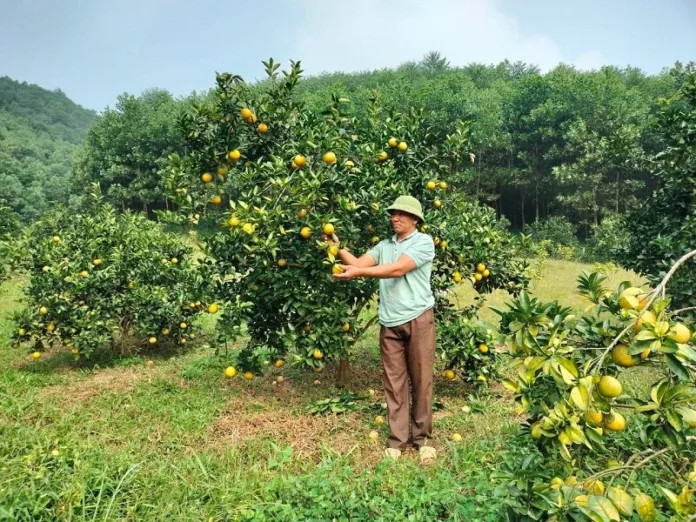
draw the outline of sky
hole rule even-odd
[[[291,59],[301,61],[307,75],[339,71],[349,72],[396,66],[407,61],[419,61],[428,51],[438,51],[455,66],[471,63],[497,63],[505,59],[532,63],[547,71],[562,62],[586,70],[608,65],[639,67],[651,75],[678,61],[696,60],[696,0],[229,0],[0,0],[0,75],[62,91],[76,103],[98,111],[115,104],[118,95],[125,92],[137,94],[150,88],[163,88],[179,96],[213,87],[216,71],[242,75],[249,82],[263,77],[262,61],[271,57],[286,64]]]

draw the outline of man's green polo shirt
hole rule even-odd
[[[432,265],[435,254],[432,236],[415,231],[401,241],[397,241],[397,235],[380,242],[367,253],[378,265],[395,263],[404,253],[415,262],[417,268],[400,277],[379,279],[379,321],[383,326],[392,327],[411,321],[434,306],[434,298],[430,283]]]

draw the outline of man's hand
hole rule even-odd
[[[359,267],[348,265],[339,265],[343,271],[339,273],[333,275],[334,278],[340,280],[350,280],[357,277],[359,277],[362,275],[360,273],[362,269]]]
[[[323,236],[323,241],[326,242],[331,242],[335,244],[339,244],[339,238],[334,234],[331,235],[331,238],[325,234]]]

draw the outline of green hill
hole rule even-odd
[[[87,132],[96,117],[95,113],[76,104],[60,91],[49,91],[38,86],[16,81],[6,77],[0,77],[0,205],[9,206],[25,220],[35,219],[52,203],[66,203],[69,197],[68,182],[73,156],[83,142]]]

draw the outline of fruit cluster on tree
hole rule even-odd
[[[603,287],[604,276],[600,273],[584,274],[579,279],[578,290],[592,302],[590,309],[580,317],[558,303],[543,303],[523,293],[501,311],[501,332],[505,335],[513,362],[511,369],[513,377],[502,382],[515,394],[519,413],[527,418],[522,436],[530,438],[541,453],[534,465],[557,475],[548,481],[536,477],[528,468],[531,457],[521,453],[517,462],[510,463],[496,475],[502,482],[499,492],[507,506],[507,516],[511,519],[532,519],[614,521],[627,520],[635,513],[641,521],[655,521],[658,512],[671,513],[679,517],[694,513],[693,494],[694,465],[688,458],[694,451],[692,429],[696,427],[696,391],[694,367],[696,352],[690,330],[670,308],[670,299],[664,295],[662,283],[653,290],[633,287],[625,281],[614,292]],[[645,395],[623,387],[623,372],[637,366],[650,366],[654,381]],[[600,462],[607,455],[612,456],[605,467]]]
[[[424,205],[425,219],[419,230],[431,235],[437,251],[432,283],[437,299],[438,320],[444,325],[457,321],[472,322],[472,316],[449,305],[459,283],[466,282],[483,294],[499,287],[517,293],[527,285],[523,263],[513,259],[511,239],[491,209],[482,206],[451,187],[464,177],[475,159],[470,152],[466,124],[460,123],[446,134],[434,131],[419,110],[383,111],[376,98],[364,113],[351,113],[349,100],[335,96],[326,111],[309,110],[295,93],[302,72],[298,63],[281,75],[278,63],[266,62],[268,78],[263,89],[248,87],[239,77],[220,73],[210,102],[198,104],[181,119],[188,154],[173,157],[167,185],[178,212],[161,214],[168,219],[194,227],[203,226],[200,236],[206,256],[202,264],[212,285],[212,299],[221,303],[220,340],[234,337],[244,323],[250,344],[238,357],[242,369],[259,372],[263,361],[293,357],[295,362],[322,371],[327,360],[347,358],[353,344],[376,318],[367,312],[376,292],[375,280],[337,282],[331,275],[340,270],[337,247],[324,239],[337,233],[342,246],[359,255],[393,233],[386,208],[398,195],[411,194]],[[473,342],[465,342],[458,329],[442,327],[439,344],[447,368],[463,367],[463,377],[484,382],[487,376],[476,371],[466,351],[482,359],[478,346],[488,340],[484,329]]]
[[[20,237],[6,245],[5,253],[12,268],[27,275],[28,281],[23,287],[26,307],[14,315],[15,329],[11,342],[13,347],[26,346],[37,359],[43,351],[51,347],[70,349],[75,357],[88,356],[101,347],[123,352],[134,351],[159,343],[185,343],[194,338],[192,320],[210,305],[209,312],[216,313],[216,305],[201,303],[199,279],[192,267],[193,259],[191,247],[180,237],[166,233],[162,227],[138,214],[117,214],[113,207],[103,202],[95,189],[91,200],[89,212],[77,215],[62,209],[46,214],[43,219],[26,228]]]

